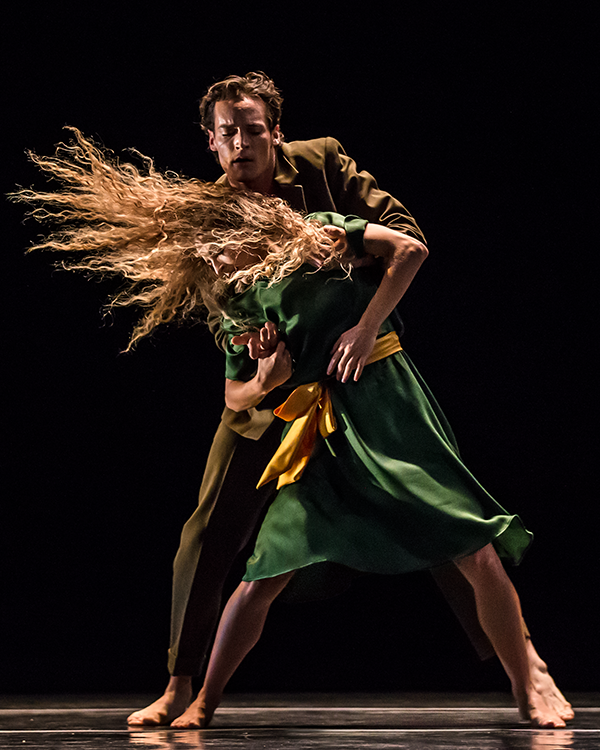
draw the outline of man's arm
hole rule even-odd
[[[424,243],[425,239],[415,220],[402,203],[388,193],[380,189],[374,177],[366,171],[358,171],[355,161],[347,155],[339,142],[332,138],[326,138],[325,170],[329,186],[338,211],[345,215],[354,214],[370,222],[384,225],[413,237]]]
[[[358,380],[372,351],[382,323],[390,315],[407,290],[428,253],[424,244],[403,233],[375,224],[367,224],[364,241],[366,253],[383,258],[385,270],[378,288],[357,325],[342,334],[332,349],[332,357],[327,370],[328,375],[335,374],[338,380],[346,382],[354,372],[353,380]]]

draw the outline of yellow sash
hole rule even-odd
[[[309,459],[316,439],[317,431],[325,438],[332,434],[336,429],[336,422],[326,381],[302,385],[295,389],[284,403],[275,410],[274,414],[285,421],[294,421],[278,449],[267,466],[258,484],[257,488],[278,477],[277,489],[295,482],[300,478]],[[402,350],[401,344],[395,331],[378,339],[366,364],[370,364]]]

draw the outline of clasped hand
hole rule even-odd
[[[247,346],[249,355],[251,359],[263,359],[272,356],[276,351],[279,341],[279,336],[277,327],[272,321],[267,321],[263,327],[258,331],[252,331],[232,337],[231,343],[235,345],[243,345]]]
[[[267,393],[286,382],[291,376],[293,371],[291,356],[283,341],[280,341],[276,325],[269,320],[259,331],[248,332],[231,338],[232,345],[247,345],[249,356],[253,359],[258,360],[258,367],[256,377]]]
[[[247,345],[249,355],[252,359],[259,360],[257,375],[263,383],[267,383],[272,389],[282,384],[290,378],[293,372],[291,356],[284,343],[280,341],[276,325],[269,320],[259,331],[246,332],[232,338],[233,345]],[[327,376],[335,375],[336,379],[344,383],[347,382],[354,372],[353,381],[358,381],[375,344],[377,334],[364,326],[358,325],[341,334],[331,351],[332,356],[327,369]]]

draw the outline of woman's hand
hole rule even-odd
[[[322,228],[333,242],[334,248],[336,252],[343,254],[347,251],[348,247],[346,232],[343,228],[330,225],[326,225]]]
[[[279,342],[279,335],[276,324],[268,320],[263,327],[258,331],[248,332],[231,338],[231,343],[235,345],[247,345],[250,359],[263,359],[271,356],[275,351]]]
[[[354,371],[354,381],[358,381],[369,357],[373,351],[378,331],[360,324],[343,333],[339,338],[331,351],[332,357],[328,366],[327,375],[335,374],[336,379],[343,383],[347,382]]]
[[[257,371],[254,377],[249,381],[239,381],[226,379],[225,390],[225,397],[226,405],[234,411],[238,412],[246,410],[256,406],[273,390],[284,383],[291,377],[293,371],[291,355],[281,340],[270,355],[259,357]]]
[[[346,235],[346,232],[343,228],[330,225],[324,225],[323,230],[333,242],[333,251],[341,256],[347,253],[349,247]],[[328,248],[322,250],[316,255],[311,258],[311,264],[318,268],[322,267],[325,263],[329,261],[332,253],[332,249]]]
[[[279,386],[285,383],[291,377],[293,370],[291,356],[284,343],[280,341],[271,355],[259,359],[257,372],[256,376],[258,384],[262,387],[265,395]]]

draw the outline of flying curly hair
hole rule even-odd
[[[133,331],[126,351],[161,324],[198,318],[207,308],[225,313],[227,298],[263,278],[273,285],[306,263],[322,268],[344,266],[342,257],[319,222],[309,222],[279,199],[155,170],[152,159],[132,150],[142,164],[122,163],[111,151],[92,142],[75,128],[68,127],[73,137],[69,143],[59,143],[53,156],[41,156],[28,151],[30,160],[58,186],[52,190],[20,189],[8,196],[13,200],[33,206],[27,215],[51,227],[44,239],[28,249],[68,253],[73,257],[59,261],[58,267],[100,276],[118,276],[126,283],[108,300],[107,308],[137,306],[144,312]],[[257,255],[257,264],[231,273],[228,278],[218,278],[206,260],[224,251],[235,254],[240,249]]]

